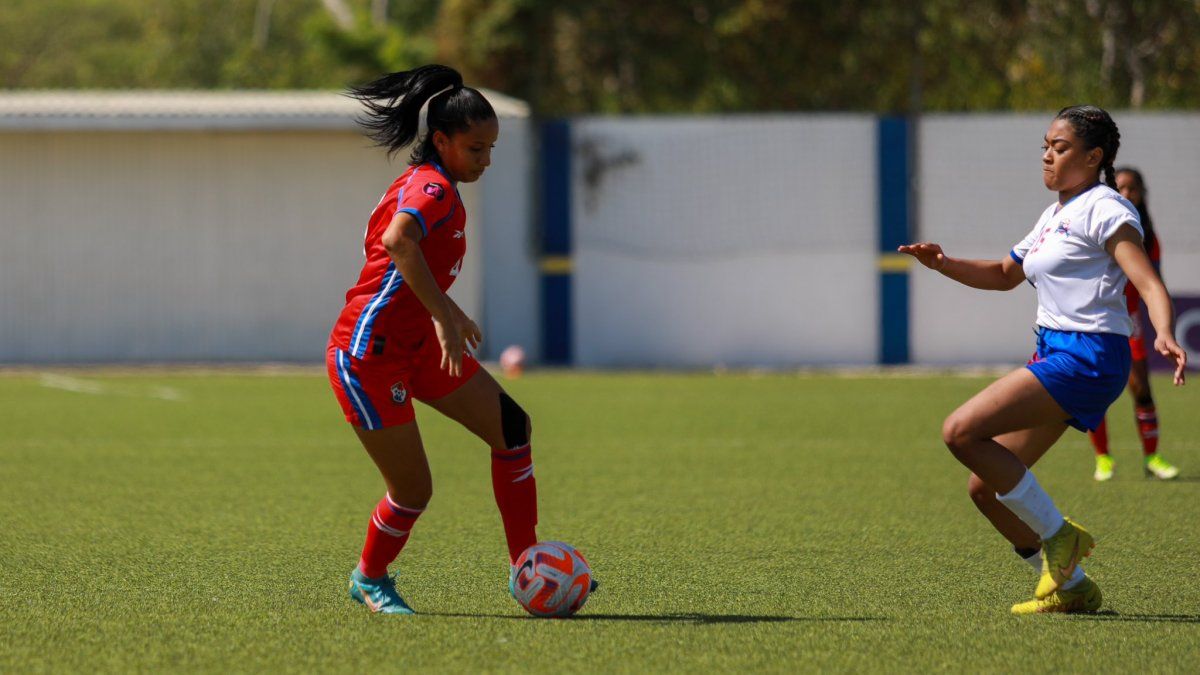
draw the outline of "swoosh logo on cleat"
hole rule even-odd
[[[1058,570],[1061,576],[1065,579],[1070,577],[1077,566],[1078,560],[1079,546],[1080,542],[1078,536],[1076,538],[1070,559],[1070,562],[1069,566],[1065,568],[1059,567]]]
[[[358,589],[364,602],[372,612],[379,612],[380,604],[373,602],[368,593],[364,591],[360,584]]]

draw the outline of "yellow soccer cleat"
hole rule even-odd
[[[1043,541],[1043,559],[1042,574],[1035,592],[1035,597],[1039,600],[1045,599],[1060,588],[1072,575],[1081,558],[1089,556],[1095,545],[1092,535],[1069,519],[1064,517],[1064,524],[1054,535]]]
[[[1114,462],[1109,455],[1096,455],[1096,466],[1094,474],[1094,480],[1102,482],[1112,479],[1114,472]]]
[[[1168,462],[1156,453],[1145,458],[1144,464],[1145,476],[1164,480],[1171,480],[1178,476],[1179,472],[1178,468]]]
[[[1102,594],[1098,585],[1089,577],[1085,577],[1084,581],[1077,586],[1069,590],[1059,589],[1043,599],[1037,599],[1013,605],[1010,612],[1015,615],[1026,615],[1044,613],[1090,613],[1098,611],[1102,604]]]

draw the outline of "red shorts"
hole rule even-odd
[[[394,341],[384,340],[385,347],[381,353],[369,349],[364,359],[359,359],[330,343],[327,349],[327,368],[331,385],[348,421],[356,426],[369,430],[406,424],[416,419],[411,398],[425,401],[441,398],[455,391],[472,377],[480,367],[476,359],[468,353],[464,353],[461,376],[453,377],[440,367],[441,348],[431,323],[429,330],[416,338]]]

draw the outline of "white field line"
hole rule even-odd
[[[140,387],[117,387],[66,375],[49,373],[40,374],[39,382],[42,387],[90,395],[146,397],[169,401],[182,401],[185,397],[182,391],[173,387],[166,386]]]

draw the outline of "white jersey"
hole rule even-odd
[[[1047,208],[1032,231],[1011,250],[1011,257],[1022,265],[1026,278],[1035,286],[1038,300],[1037,325],[1056,330],[1095,333],[1111,333],[1130,336],[1133,326],[1123,294],[1127,278],[1114,259],[1105,249],[1105,243],[1123,225],[1128,223],[1144,236],[1136,207],[1107,185],[1098,184],[1074,197],[1061,207],[1056,203]]]

